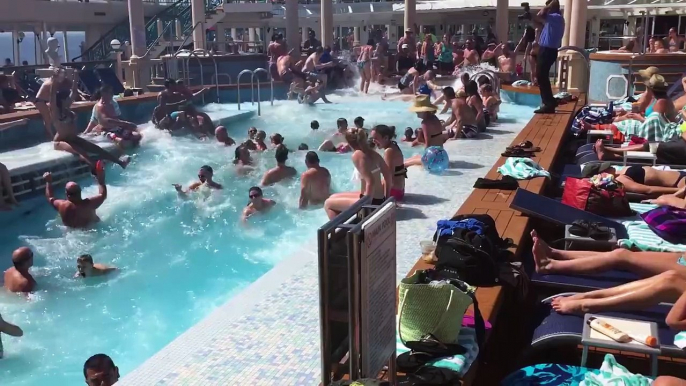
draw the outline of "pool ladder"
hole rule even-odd
[[[204,78],[204,74],[202,62],[198,53],[204,57],[209,57],[212,61],[214,65],[214,74],[213,78],[217,97],[215,102],[220,103],[219,80],[219,75],[224,75],[218,73],[218,66],[213,54],[206,50],[200,49],[192,50],[180,49],[172,56],[176,60],[181,60],[182,67],[181,78],[186,80],[186,86],[190,87],[190,68],[189,64],[191,57],[195,57],[198,61],[200,76],[200,82],[201,86],[205,87]],[[205,104],[205,94],[202,94],[202,103]],[[182,53],[188,56],[178,58]]]
[[[266,69],[262,68],[258,68],[254,70],[244,70],[239,73],[237,77],[237,95],[238,111],[241,107],[240,78],[245,74],[250,74],[251,78],[251,104],[254,105],[255,101],[255,93],[254,89],[255,83],[255,79],[257,78],[257,110],[258,116],[261,116],[261,90],[259,76],[255,77],[258,73],[263,72],[269,77],[270,85],[270,103],[273,107],[274,95],[273,96],[274,87],[274,83],[273,79],[271,75]]]
[[[486,69],[484,69],[470,76],[470,80],[477,81],[480,76],[485,76],[489,79],[491,84],[493,88],[494,93],[499,93],[500,89],[500,79],[495,71]]]

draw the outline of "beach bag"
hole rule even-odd
[[[631,209],[623,187],[619,186],[615,189],[606,189],[597,187],[588,180],[569,177],[566,177],[562,199],[562,203],[581,210],[603,216],[614,217],[625,217],[630,216],[634,213]]]
[[[419,270],[409,277],[403,279],[399,286],[399,337],[403,343],[420,341],[427,336],[431,336],[440,342],[449,343],[457,342],[465,313],[469,307],[473,305],[474,311],[475,328],[479,345],[483,342],[485,331],[485,325],[475,297],[475,288],[460,280],[443,278],[436,270]]]
[[[640,215],[650,229],[662,239],[674,244],[686,244],[686,210],[679,208],[667,206],[662,206],[644,213]]]

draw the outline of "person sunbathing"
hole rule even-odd
[[[566,314],[579,314],[623,310],[642,310],[663,302],[674,303],[686,292],[686,260],[683,253],[655,252],[634,252],[620,248],[610,252],[576,251],[565,251],[551,248],[532,230],[531,235],[534,241],[533,253],[537,272],[544,273],[562,273],[575,274],[596,273],[616,269],[627,270],[645,278],[616,287],[554,298],[551,305],[556,312]]]
[[[686,165],[686,132],[681,131],[680,136],[671,139],[667,141],[658,142],[654,143],[656,160],[656,164],[679,165]],[[598,139],[594,145],[594,149],[599,160],[604,161],[623,161],[624,153],[632,151],[646,152],[650,151],[650,143],[647,141],[641,144],[637,144],[619,147],[606,147],[602,139]]]
[[[660,170],[647,166],[639,166],[637,165],[624,167],[620,170],[615,169],[608,161],[601,163],[590,163],[584,166],[581,173],[583,178],[589,178],[601,174],[608,174],[614,176],[616,181],[622,183],[626,192],[631,193],[636,193],[655,198],[665,194],[672,194],[677,192],[686,185],[686,171],[664,170]]]

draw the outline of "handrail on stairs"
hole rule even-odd
[[[162,31],[160,34],[158,31],[158,36],[148,48],[144,56],[142,57],[147,58],[152,49],[157,46],[157,44],[164,35],[168,29],[169,29],[173,26],[174,22],[173,21],[169,21],[167,25]]]
[[[173,56],[175,56],[179,53],[178,52],[182,51],[188,40],[192,35],[194,31],[197,27],[203,23],[204,22],[197,22],[189,32],[184,39],[180,45],[178,50],[174,54]]]
[[[208,56],[212,59],[214,66],[214,74],[218,74],[218,66],[216,60],[211,52],[204,49],[197,49],[192,51],[195,54],[200,53],[206,56]],[[219,88],[218,77],[215,77],[215,82],[217,97],[217,103],[220,103],[219,94]],[[205,86],[204,83],[201,85]]]
[[[588,95],[589,90],[590,86],[590,63],[589,56],[588,52],[581,48],[574,46],[565,46],[558,49],[558,52],[567,51],[573,51],[579,53],[583,58],[586,65],[586,79],[584,92]],[[557,69],[557,64],[556,67]]]
[[[258,116],[261,116],[261,97],[260,88],[261,90],[259,77],[257,77],[257,94],[258,112]],[[258,68],[253,71],[253,72],[251,76],[251,84],[253,81],[252,77],[253,79],[258,73],[262,72],[268,75],[269,77],[269,73],[266,69],[262,68]]]
[[[240,72],[237,77],[237,98],[238,110],[242,109],[241,108],[241,104],[240,83],[240,79],[242,75],[247,74],[251,74],[251,91],[252,103],[254,106],[254,94],[252,91],[253,89],[254,73],[252,70],[246,69]],[[259,100],[258,103],[259,105]]]
[[[479,76],[487,76],[489,79],[495,93],[499,93],[500,89],[500,80],[495,71],[487,69],[483,69],[471,75],[470,80],[478,80]]]
[[[191,56],[194,56],[198,61],[200,69],[200,83],[204,86],[204,73],[203,69],[202,62],[199,57],[194,51],[186,50],[181,50],[176,52],[173,57],[178,60],[178,54],[188,54],[188,56],[184,62],[184,57],[180,58],[182,63],[182,76],[186,81],[186,85],[189,86],[190,84],[190,74],[189,63]],[[204,92],[202,95],[202,103],[205,104]]]

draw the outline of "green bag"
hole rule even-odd
[[[429,271],[418,271],[413,275],[402,280],[399,287],[399,334],[402,342],[419,341],[429,333],[442,343],[455,343],[461,330],[463,318],[466,311],[473,302],[473,288],[462,282],[452,279],[452,283],[459,282],[461,287],[445,282],[438,285],[430,284]]]

